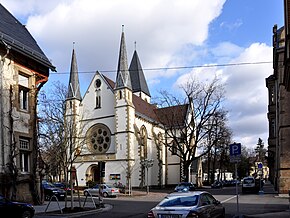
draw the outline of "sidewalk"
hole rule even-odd
[[[244,215],[241,217],[246,218],[274,218],[289,218],[290,216],[290,198],[289,201],[289,209],[284,211],[275,212],[259,214],[249,215]],[[272,184],[268,182],[266,182],[263,188],[263,192],[259,193],[260,194],[276,194],[276,196],[274,197],[281,198],[289,198],[289,195],[287,194],[278,194],[278,192],[274,190],[274,188]]]

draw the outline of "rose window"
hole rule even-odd
[[[87,136],[88,144],[88,148],[89,148],[91,152],[98,153],[104,153],[109,149],[111,141],[111,135],[110,131],[107,126],[106,126],[102,124],[97,124],[89,129]]]

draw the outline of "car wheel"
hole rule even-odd
[[[104,198],[108,197],[108,193],[106,192],[104,192],[103,195],[103,197],[106,197]]]
[[[21,216],[21,218],[32,218],[32,216],[30,212],[31,211],[24,211]]]

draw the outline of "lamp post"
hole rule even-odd
[[[146,168],[147,179],[146,181],[147,185],[146,183],[147,189],[147,194],[149,194],[149,185],[148,180],[149,178],[148,169],[153,166],[153,164],[154,160],[152,159],[146,159],[141,161],[141,165]]]

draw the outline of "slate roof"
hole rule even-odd
[[[35,40],[31,35],[24,25],[19,21],[0,3],[0,43],[10,45],[11,49],[24,55],[40,63],[54,71],[55,71],[55,68],[50,62]]]
[[[68,93],[67,98],[69,99],[73,98],[76,99],[81,100],[80,83],[79,84],[78,70],[76,56],[75,51],[73,48],[72,55],[71,65],[70,74],[69,82]]]
[[[129,69],[130,76],[131,80],[132,88],[133,92],[142,92],[151,97],[147,84],[142,68],[138,55],[136,50],[135,50],[133,55]]]
[[[118,66],[117,70],[116,81],[116,89],[126,87],[132,90],[131,82],[129,73],[128,69],[127,54],[126,50],[125,37],[124,32],[122,32],[121,36],[121,40],[119,54]]]

